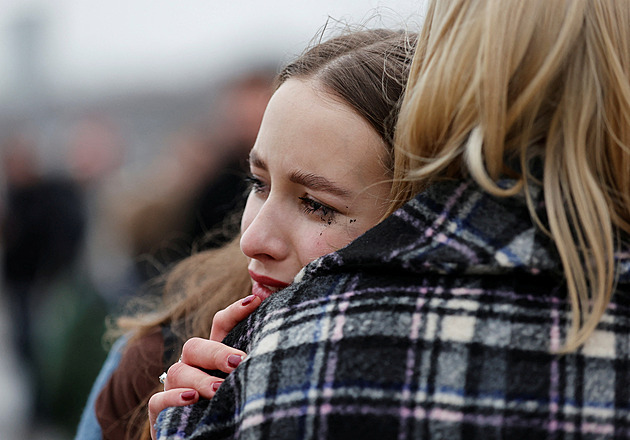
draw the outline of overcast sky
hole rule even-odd
[[[421,21],[421,0],[112,0],[0,0],[0,97],[11,95],[23,75],[17,66],[16,23],[31,20],[39,23],[40,35],[35,62],[40,76],[53,93],[96,93],[103,90],[133,88],[156,85],[166,87],[186,81],[197,81],[213,72],[222,70],[227,63],[269,54],[287,58],[300,52],[330,16],[351,23],[362,23],[376,15],[369,23],[381,23],[388,26],[405,26],[417,30]]]

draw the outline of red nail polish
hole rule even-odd
[[[243,299],[241,303],[243,305],[241,306],[246,306],[252,302],[256,297],[257,296],[252,294]]]
[[[216,392],[219,388],[222,382],[214,382],[211,387],[212,387],[212,390]]]
[[[192,400],[196,397],[197,393],[195,390],[190,390],[188,391],[182,392],[180,396],[183,400],[188,401]]]
[[[228,356],[227,362],[230,367],[235,368],[240,364],[243,358],[241,357],[243,356],[233,354],[233,355]]]

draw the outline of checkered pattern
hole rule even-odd
[[[439,183],[341,251],[325,256],[308,266],[301,281],[274,295],[228,336],[227,343],[242,348],[250,354],[220,388],[214,399],[188,407],[167,409],[158,417],[158,439],[499,439],[577,439],[630,438],[630,253],[619,254],[619,286],[598,330],[578,353],[562,356],[550,354],[563,344],[570,317],[561,269],[552,243],[532,225],[524,200],[491,197],[471,183]]]

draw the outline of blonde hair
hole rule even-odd
[[[429,7],[425,24],[421,34],[397,128],[395,170],[392,210],[437,179],[471,177],[490,193],[505,197],[524,190],[534,220],[545,229],[533,211],[533,201],[527,187],[542,184],[548,221],[548,232],[555,242],[563,267],[572,309],[572,322],[563,351],[573,351],[583,344],[596,327],[610,301],[616,280],[615,251],[620,244],[619,233],[630,231],[630,3],[613,0],[533,0],[525,2],[518,0],[434,0]],[[496,184],[497,178],[514,177],[517,183],[511,188],[503,189]],[[531,172],[533,160],[541,163],[544,171],[541,177]]]

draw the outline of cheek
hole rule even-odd
[[[296,242],[300,249],[300,262],[303,266],[320,257],[344,247],[352,241],[346,229],[332,226],[323,225],[300,234]]]

